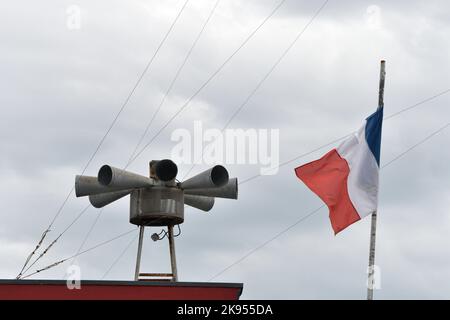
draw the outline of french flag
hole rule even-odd
[[[367,118],[363,126],[354,134],[341,143],[339,147],[330,151],[321,158],[296,168],[295,172],[298,178],[302,180],[308,188],[319,196],[329,208],[329,215],[333,229],[336,234],[355,222],[377,210],[378,198],[380,153],[383,113],[383,108],[379,107],[376,112]]]

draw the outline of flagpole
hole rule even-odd
[[[369,255],[368,280],[367,287],[367,300],[373,300],[373,292],[375,281],[374,277],[375,273],[374,266],[375,268],[375,254],[376,232],[377,213],[376,211],[372,213],[371,218],[370,244]],[[384,95],[385,73],[385,62],[383,59],[380,64],[380,70],[379,91],[378,104],[379,108],[384,107]]]

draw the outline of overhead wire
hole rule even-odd
[[[126,168],[129,166],[132,160],[143,140],[147,134],[156,117],[160,111],[166,100],[173,88],[180,75],[191,55],[198,42],[206,28],[209,22],[217,8],[221,0],[217,0],[210,11],[206,19],[188,51],[181,64],[178,68],[173,78],[163,96],[158,106],[147,124],[136,145],[125,167]]]
[[[96,226],[103,212],[103,207],[97,214],[87,233],[85,235],[81,243],[76,252],[76,254],[80,252],[83,248],[88,239],[93,231],[95,226]],[[75,263],[76,259],[77,258],[73,258],[70,263],[72,265]],[[66,274],[63,275],[63,276],[64,277]]]
[[[83,168],[81,175],[83,175],[91,163],[119,118],[139,85],[152,64],[155,58],[166,41],[168,37],[182,13],[190,0],[186,0],[160,42],[157,48],[143,70],[129,93],[116,114],[108,128],[97,145],[94,151]],[[37,245],[27,258],[22,268],[17,277],[19,279],[21,275],[24,271],[32,257],[41,246],[46,236],[50,231],[53,225],[67,203],[70,197],[74,191],[75,187],[73,186],[70,190],[60,207],[47,228],[43,233]],[[37,259],[39,260],[42,255]],[[53,245],[55,241],[51,243]]]
[[[326,147],[333,145],[338,142],[341,141],[355,133],[357,131],[353,131],[336,139],[320,146],[312,150],[306,152],[288,160],[283,162],[277,166],[269,169],[268,171],[273,169],[277,169],[293,162],[301,158],[305,157],[314,153]],[[442,91],[439,93],[422,100],[412,105],[405,107],[394,113],[384,117],[383,120],[385,121],[390,119],[396,117],[401,114],[412,110],[418,107],[439,97],[450,92],[450,87],[449,89]],[[239,185],[246,183],[259,177],[263,176],[261,173],[256,175],[252,176],[241,181]]]
[[[216,274],[207,281],[211,281],[218,277],[227,271],[243,261],[252,255],[259,250],[266,246],[270,243],[278,238],[305,220],[318,212],[323,208],[327,206],[322,205],[309,212],[304,216],[303,216],[292,224],[261,244],[256,247]],[[447,123],[427,136],[392,159],[381,167],[380,170],[390,165],[396,161],[400,159],[410,152],[419,146],[426,142],[439,133],[443,131],[450,126],[450,123]]]
[[[411,109],[413,109],[425,103],[435,99],[446,94],[450,92],[450,88],[447,89],[436,94],[432,96],[418,102],[410,106],[392,114],[391,114],[383,119],[386,120],[396,116]]]
[[[115,266],[122,258],[134,242],[137,240],[138,236],[138,234],[136,237],[132,239],[132,240],[116,258],[113,262],[108,268],[106,272],[103,274],[102,279],[104,279]],[[166,237],[167,233],[164,229],[158,234],[159,240],[165,239],[164,238]],[[177,237],[181,235],[181,228],[179,224],[177,225],[178,229],[178,233],[173,237]],[[161,239],[161,236],[164,232],[164,235]]]
[[[262,21],[228,57],[207,79],[185,102],[165,123],[139,151],[135,155],[131,160],[130,164],[134,162],[154,141],[169,125],[191,102],[221,71],[233,58],[250,40],[262,27],[278,10],[286,0],[281,0],[264,20]]]
[[[127,245],[122,251],[119,255],[108,268],[101,278],[102,279],[106,278],[106,277],[114,267],[121,259],[125,254],[134,242],[138,239],[138,235],[136,235]]]
[[[168,123],[159,130],[156,136],[155,135],[149,143],[148,143],[133,157],[131,162],[135,160],[152,142],[167,126],[190,102],[217,74],[228,62],[245,44],[256,32],[262,25],[262,23],[244,42],[224,63],[213,75],[213,76],[208,79],[200,89],[201,90],[197,90],[194,94],[183,106]],[[71,193],[73,193],[74,189],[73,187],[71,191],[64,201],[62,206],[55,216],[48,228],[44,232],[41,237],[36,247],[30,255],[28,256],[23,268],[21,272],[20,271],[20,275],[31,259],[31,258],[41,246],[43,241],[50,229],[56,219],[70,196]],[[122,111],[129,99],[133,93],[131,93],[116,117],[114,118],[113,123],[107,131],[107,132],[102,139],[94,152],[94,154],[89,160],[82,173],[84,173],[86,169],[100,148],[109,132],[111,130],[118,118],[118,116]],[[437,95],[429,98],[417,104],[423,104],[421,103],[427,102],[437,97],[447,93],[450,91],[450,89],[447,90]],[[263,21],[263,24],[270,18],[281,5],[284,1],[284,0],[279,3],[279,4],[271,13],[271,15]],[[44,255],[53,244],[66,232],[68,228],[59,236],[58,236],[44,252]],[[144,75],[146,71],[143,73],[135,86],[136,87],[137,87],[139,83],[142,79]],[[179,16],[189,0],[187,0],[184,5],[182,10],[180,12],[176,19],[177,20]],[[229,122],[231,122],[234,117],[239,113],[240,109],[238,109],[237,113],[234,114]],[[264,80],[259,84],[254,92],[256,92]],[[253,178],[248,179],[243,182],[241,182],[241,184],[246,182],[256,177],[251,177]],[[153,57],[149,64],[148,64],[146,69],[148,69],[151,62],[155,58]],[[138,144],[138,147],[142,141],[143,137]],[[296,159],[292,159],[288,161],[290,162],[295,160]],[[157,112],[159,112],[160,108],[161,107],[158,107]],[[69,226],[69,227],[73,225],[73,223],[72,222]],[[316,150],[320,149],[325,146],[325,145],[321,147]],[[78,220],[80,216],[79,216],[75,219]],[[42,253],[37,260],[41,257],[42,257]],[[160,47],[158,47],[157,51],[159,51]],[[134,92],[135,88],[133,88],[132,92]],[[391,117],[396,115],[396,114],[389,116]],[[35,261],[34,260],[33,265],[37,262]],[[170,27],[172,28],[175,23]],[[216,5],[217,7],[217,3],[220,1],[217,1]],[[326,0],[324,4],[326,4],[327,1]],[[244,107],[245,105],[248,102],[245,102]],[[326,145],[329,145],[333,143],[330,143]],[[133,153],[138,149],[136,148],[134,152]],[[250,100],[251,96],[250,97],[248,100]],[[341,139],[345,138],[345,136],[342,138]],[[287,164],[287,161],[286,163],[283,164]],[[25,270],[29,270],[29,267],[28,269]],[[170,92],[170,90],[167,91]],[[145,130],[148,131],[148,129]]]
[[[145,137],[153,122],[157,115],[161,109],[167,97],[171,91],[176,81],[181,73],[187,62],[208,24],[210,20],[217,8],[221,0],[217,0],[210,11],[206,19],[197,35],[194,40],[181,64],[178,68],[162,99],[159,104],[145,128],[133,151],[130,156],[130,158],[126,164],[123,168],[124,171],[129,165],[132,158],[136,152],[142,141]],[[96,219],[88,232],[85,237],[82,244],[79,249],[80,251],[89,237],[98,219]]]
[[[270,18],[281,6],[286,0],[282,0],[271,12],[262,22],[244,41],[221,65],[207,80],[187,101],[175,114],[156,134],[135,156],[135,154],[138,147],[140,145],[156,115],[153,116],[147,126],[126,166],[127,167],[137,158],[170,123],[183,110],[203,89],[226,65],[237,53],[256,33]],[[156,113],[159,112],[162,105],[173,86],[181,71],[189,57],[194,47],[204,30],[206,26],[217,6],[219,2],[218,0],[214,6],[207,19],[199,34],[195,40],[184,60],[182,64],[178,70],[174,79],[170,85],[160,104],[157,109]],[[179,236],[181,233],[181,229],[179,229],[179,233],[175,236]],[[164,235],[160,240],[166,236],[166,232]]]
[[[67,227],[53,240],[37,258],[27,267],[25,266],[21,272],[16,276],[16,279],[21,279],[22,275],[25,273],[37,263],[55,244],[74,224],[78,221],[91,206],[89,205],[88,205],[77,215],[75,219],[71,221]]]
[[[249,34],[241,44],[219,67],[185,103],[165,124],[137,154],[136,152],[146,135],[150,127],[172,89],[181,72],[189,58],[193,50],[205,29],[218,5],[221,0],[217,0],[200,31],[190,48],[182,63],[178,69],[174,77],[156,110],[145,129],[124,169],[126,169],[130,164],[136,160],[139,156],[156,138],[188,105],[220,72],[229,62],[247,43],[257,32],[275,13],[282,5],[287,0],[283,0],[279,2],[265,19]],[[181,229],[179,233],[181,235]]]
[[[340,137],[320,146],[281,163],[279,166],[270,169],[276,169],[291,163],[297,160],[312,154],[324,148],[335,144],[341,141],[355,133],[356,131],[352,132]],[[405,107],[394,113],[385,117],[384,120],[387,120],[397,116],[405,112],[410,111],[445,94],[450,92],[450,89],[443,91],[428,98],[422,100],[409,106]],[[292,226],[296,225],[314,213],[315,213],[324,207],[324,205],[313,210],[303,217],[294,223]],[[240,185],[244,184],[258,178],[263,175],[259,174],[241,181],[239,184]],[[432,134],[432,136],[445,129],[448,125],[445,126],[445,128],[440,128],[437,132]],[[290,225],[284,233],[291,229]],[[255,251],[259,250],[259,248],[254,248]],[[425,139],[429,139],[432,137],[428,137]],[[261,247],[265,246],[264,243]],[[283,233],[282,231],[280,235]]]
[[[77,254],[71,256],[60,260],[45,267],[37,270],[29,274],[25,275],[20,279],[23,279],[28,278],[36,274],[54,267],[69,260],[96,249],[125,236],[133,232],[136,232],[137,229],[135,228],[112,238],[82,251]]]
[[[253,249],[237,260],[215,275],[207,281],[211,281],[221,275],[225,272],[246,259],[253,254],[296,226],[322,209],[326,206],[321,204],[321,206],[311,211],[306,215],[302,217],[292,224],[258,246]],[[70,257],[58,261],[27,275],[23,276],[22,280],[36,274],[54,267],[66,261],[105,245],[130,233],[137,230],[133,229],[94,246]],[[395,157],[386,164],[382,166],[380,170],[400,159],[410,152],[450,126],[450,122],[444,125],[427,136]],[[131,245],[132,241],[116,260],[118,261],[121,257]]]
[[[282,61],[285,57],[298,41],[308,28],[322,11],[325,7],[328,4],[329,0],[325,0],[319,7],[313,15],[284,50],[275,62],[264,75],[245,99],[234,112],[225,124],[221,130],[222,133],[249,102],[252,98],[274,71]],[[194,162],[188,171],[184,176],[183,180],[188,176],[195,166],[196,160]],[[203,148],[202,158],[204,154],[207,148]],[[207,146],[211,146],[217,141],[217,137],[216,140]]]
[[[219,73],[229,62],[247,43],[257,32],[275,13],[281,6],[286,0],[281,0],[270,13],[247,37],[240,45],[221,65],[203,84],[188,100],[177,112],[157,133],[152,139],[151,142],[147,143],[128,163],[125,168],[129,166],[150,144],[169,124],[190,102],[191,100],[195,98],[212,79],[216,77]],[[177,17],[178,18],[185,6],[184,5],[182,9]],[[75,190],[73,186],[71,193]],[[168,29],[171,30],[172,28]]]
[[[219,67],[203,84],[187,101],[169,120],[156,134],[149,143],[146,144],[131,160],[127,165],[128,166],[133,162],[170,123],[177,116],[184,110],[187,106],[203,89],[211,80],[217,76],[220,72],[229,62],[248,42],[257,32],[275,13],[282,5],[286,0],[281,0],[270,13],[246,38]],[[187,0],[180,11],[165,37],[164,37],[162,42],[164,42],[170,32],[184,9],[186,5],[189,0]],[[154,58],[153,57],[147,65],[137,82],[135,86],[136,88],[142,79]],[[130,93],[118,114],[113,121],[115,123],[118,117],[127,103],[132,94],[136,90],[133,87],[132,93]],[[88,162],[84,169],[82,174],[83,174],[95,155],[95,153]],[[96,153],[100,147],[106,137],[107,133],[99,144],[95,152]],[[71,191],[66,198],[68,199],[71,194],[74,190],[74,187],[72,187]],[[108,134],[114,124],[113,124],[107,132]],[[160,45],[157,50],[159,51],[159,48],[163,45]]]
[[[100,218],[103,212],[104,208],[101,208],[93,222],[90,227],[83,240],[77,250],[76,253],[77,255],[82,250],[88,239],[92,233]],[[75,260],[75,257],[72,261],[72,264]]]
[[[421,145],[443,131],[448,127],[450,126],[450,123],[446,124],[430,134],[423,139],[418,142],[395,157],[388,162],[384,164],[383,164],[382,168],[384,168],[390,165],[394,162],[398,160],[417,147]]]

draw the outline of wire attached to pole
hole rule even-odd
[[[83,169],[81,175],[83,175],[94,158],[100,149],[110,132],[113,128],[122,113],[139,85],[152,64],[155,58],[164,44],[179,18],[190,0],[186,0],[182,7],[178,13],[164,36],[160,42],[156,50],[148,62],[146,66],[138,78],[132,89],[124,101],[119,110],[116,114],[111,123],[99,142],[95,149],[93,153],[88,160]],[[34,250],[30,253],[17,277],[18,280],[22,274],[27,266],[29,262],[41,245],[45,238],[47,234],[51,229],[54,223],[58,217],[61,213],[75,189],[75,187],[73,186],[63,202],[47,228],[44,232],[38,244]],[[35,262],[40,259],[38,258]]]
[[[21,279],[22,274],[26,273],[29,269],[35,265],[53,246],[74,224],[78,221],[91,206],[92,205],[89,205],[84,208],[70,224],[53,240],[37,258],[27,267],[24,264],[24,271],[22,270],[16,278],[17,279]],[[30,260],[31,258],[32,254],[31,256],[30,254]]]
[[[41,238],[35,248],[29,255],[26,260],[22,268],[19,273],[16,277],[16,279],[20,279],[27,265],[33,256],[40,247],[42,244],[45,238],[47,233],[51,231],[47,229],[48,230],[45,230],[41,237]]]
[[[47,270],[67,261],[68,260],[74,258],[91,251],[96,249],[109,243],[125,236],[131,233],[136,231],[136,229],[135,229],[128,231],[108,240],[107,240],[87,249],[79,253],[63,259],[49,265],[43,268],[39,269],[34,272],[24,276],[20,279],[24,279],[32,276],[43,271]]]

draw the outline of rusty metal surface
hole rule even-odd
[[[173,229],[173,225],[169,225],[171,226],[168,226],[168,234],[169,248],[170,254],[171,266],[173,277],[173,281],[177,282],[178,280],[178,276],[176,260],[175,247],[174,236]]]
[[[173,274],[171,273],[139,273],[139,276],[148,277],[173,277]]]
[[[181,224],[184,220],[184,198],[182,190],[175,188],[159,187],[136,189],[131,193],[130,204],[130,221],[132,224],[149,226],[163,226]]]
[[[135,271],[135,276],[134,278],[136,282],[139,278],[140,268],[142,252],[143,243],[145,227],[143,226],[141,226],[139,232],[138,246],[136,262]]]

